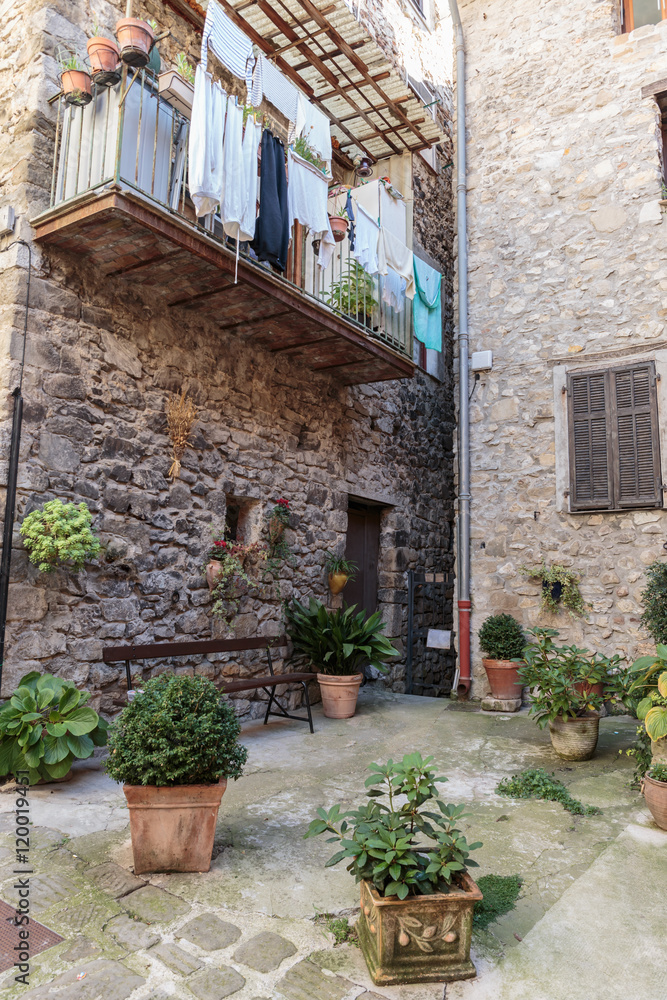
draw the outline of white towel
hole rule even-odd
[[[303,134],[307,142],[324,161],[331,161],[332,157],[331,131],[329,118],[309,101],[304,101],[305,121],[301,132],[296,134]]]
[[[403,310],[405,302],[406,282],[404,278],[389,267],[386,275],[383,276],[382,283],[382,300],[399,314]]]
[[[257,209],[258,179],[258,148],[261,140],[262,126],[249,117],[246,123],[242,149],[243,161],[243,171],[245,178],[245,205],[240,228],[239,240],[248,241],[253,239],[255,232]]]
[[[224,139],[223,182],[220,203],[220,213],[224,231],[230,237],[238,239],[240,227],[245,208],[246,179],[243,167],[242,144],[243,118],[243,109],[230,99],[228,103]]]
[[[226,102],[227,98],[219,84],[212,84],[210,75],[199,65],[196,70],[195,83],[189,141],[189,188],[197,217],[206,216],[216,208],[219,203],[223,184],[223,144]]]
[[[309,228],[314,238],[321,240],[318,261],[320,267],[326,267],[330,261],[335,243],[328,218],[328,188],[327,179],[321,171],[290,149],[288,155],[288,205],[290,228],[296,220]]]
[[[300,91],[268,60],[264,56],[260,56],[263,94],[265,98],[279,110],[290,122],[295,123],[300,118],[299,109],[299,99]]]
[[[389,266],[406,280],[406,297],[412,299],[415,294],[415,288],[413,266],[413,253],[403,242],[382,227],[378,242],[378,251],[379,273],[386,276]]]
[[[351,253],[367,272],[372,275],[377,273],[379,268],[378,255],[378,243],[380,230],[377,223],[358,203],[356,209],[355,232],[355,248]]]
[[[240,79],[245,79],[249,101],[252,90],[252,79],[255,60],[251,41],[225,13],[215,0],[209,0],[204,29],[202,36],[201,65],[205,70],[207,67],[208,48],[209,44],[217,57],[230,72]]]

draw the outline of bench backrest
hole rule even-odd
[[[167,641],[145,644],[118,646],[105,648],[102,655],[103,661],[109,663],[113,662],[139,660],[217,652],[231,652],[282,647],[287,645],[288,640],[285,635],[248,638],[199,640],[173,642]]]

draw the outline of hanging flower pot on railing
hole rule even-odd
[[[347,234],[349,223],[347,218],[337,215],[333,216],[329,215],[329,221],[334,239],[336,243],[342,242]]]
[[[92,83],[90,74],[84,69],[63,69],[61,76],[61,86],[66,103],[77,106],[84,107],[92,101]]]
[[[112,86],[119,82],[121,74],[120,69],[120,54],[118,46],[114,41],[103,36],[98,35],[88,40],[87,45],[87,50],[90,62],[93,80],[96,85],[104,87]]]
[[[129,66],[136,68],[145,67],[149,62],[151,49],[154,41],[154,33],[151,25],[145,21],[134,18],[125,18],[118,21],[116,25],[116,35],[118,39],[122,61]]]

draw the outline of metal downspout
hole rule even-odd
[[[468,384],[469,380],[468,285],[466,138],[466,103],[465,80],[466,64],[463,28],[456,0],[448,0],[456,35],[457,87],[456,102],[457,124],[457,229],[458,251],[458,325],[459,371],[458,460],[459,465],[457,550],[459,675],[457,688],[459,698],[467,698],[471,684],[470,627],[470,449]]]

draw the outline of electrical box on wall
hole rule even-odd
[[[5,205],[0,210],[0,237],[12,234],[14,232],[15,224],[15,216],[14,209],[9,205]]]
[[[490,349],[485,351],[473,352],[471,358],[471,371],[475,372],[491,370],[493,366],[493,353]]]

